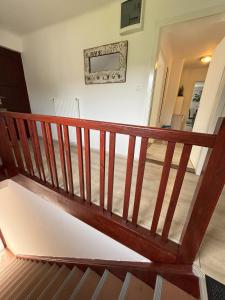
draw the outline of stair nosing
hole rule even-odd
[[[66,285],[67,283],[74,274],[78,268],[79,267],[74,266],[73,268],[66,278],[62,284],[59,288],[55,295],[53,296],[52,300],[56,300],[58,296],[62,291]]]
[[[109,275],[109,272],[106,268],[97,286],[91,299],[92,300],[96,300],[100,292],[103,287],[105,282],[107,279]]]
[[[50,281],[46,287],[42,292],[40,295],[37,299],[37,300],[41,300],[44,295],[48,290],[51,285],[64,270],[64,269],[68,268],[64,265],[62,266],[61,266],[53,277]]]
[[[12,267],[9,271],[10,272],[7,272],[6,276],[3,276],[5,277],[1,280],[0,285],[0,289],[2,285],[3,287],[3,285],[15,270],[14,267],[15,269],[16,267],[16,271],[22,263],[23,262],[19,261],[16,263],[16,266],[15,264],[13,269]]]
[[[55,264],[51,265],[51,266],[48,271],[43,278],[39,281],[38,282],[35,286],[33,290],[27,295],[26,300],[30,299],[30,298],[34,292],[37,287],[45,280],[51,271],[53,269],[58,265]]]
[[[157,275],[155,287],[154,291],[154,295],[153,300],[160,300],[161,298],[162,285],[163,281],[163,277],[159,275]]]
[[[43,271],[49,267],[47,266],[51,267],[50,266],[47,262],[47,264],[43,264],[40,266],[40,270],[35,274],[37,279],[37,277],[38,277],[41,272],[45,272]],[[21,293],[23,296],[24,290],[21,290],[19,294],[18,292],[17,298],[19,299],[21,297]],[[27,290],[29,287],[29,283],[26,287]],[[35,280],[35,275],[34,278],[33,280]]]
[[[37,262],[34,266],[33,264],[30,270],[29,268],[29,270],[25,275],[22,281],[18,283],[19,284],[15,287],[14,291],[12,291],[9,293],[10,297],[14,297],[13,296],[17,288],[20,288],[21,290],[21,285],[23,285],[28,276],[29,276],[33,273],[31,272],[36,272],[39,266],[40,266]]]
[[[12,268],[12,264],[15,264],[17,261],[16,257],[14,260],[13,258],[11,262],[10,262],[4,267],[3,268],[0,272],[0,277],[6,272],[10,270]]]
[[[124,300],[126,296],[127,291],[128,289],[132,274],[129,272],[127,272],[123,285],[121,289],[120,296],[119,294],[118,300]]]
[[[31,267],[32,269],[32,264],[29,260],[23,267],[19,275],[15,280],[9,281],[7,285],[4,288],[4,289],[0,295],[0,297],[5,296],[6,292],[7,294],[9,290],[14,284],[18,284],[20,281],[24,273],[25,272],[30,270]]]
[[[91,272],[91,268],[89,267],[88,267],[82,277],[80,281],[76,287],[75,288],[69,299],[69,300],[73,300],[79,292],[81,289],[83,284],[90,273]]]
[[[4,276],[2,279],[5,279],[6,275],[7,277],[9,273],[10,275],[10,273],[19,263],[19,262],[17,259],[16,262],[14,262],[8,266],[7,270],[6,270],[5,269],[3,270],[1,271],[4,271],[5,270],[5,271],[6,272],[2,272],[2,274],[0,274],[0,280],[4,273]]]

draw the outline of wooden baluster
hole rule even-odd
[[[130,136],[129,139],[128,154],[127,163],[126,176],[125,187],[124,200],[123,215],[123,219],[126,220],[127,220],[128,216],[129,206],[130,194],[132,181],[133,165],[134,157],[135,143],[136,139],[135,136]]]
[[[74,193],[73,180],[72,168],[71,157],[70,144],[69,137],[69,133],[68,126],[64,125],[63,124],[64,141],[65,150],[66,158],[67,170],[67,174],[69,189],[69,193],[72,194]]]
[[[28,121],[28,126],[31,139],[32,149],[33,149],[34,157],[36,165],[37,170],[39,175],[40,180],[41,178],[41,173],[39,163],[37,152],[34,136],[33,122],[35,121],[29,120]]]
[[[109,160],[108,179],[108,196],[107,211],[111,213],[112,211],[113,194],[114,176],[115,158],[115,150],[116,134],[111,132],[110,131],[109,149]]]
[[[52,168],[53,178],[54,186],[58,188],[59,187],[57,171],[55,156],[55,154],[53,142],[52,136],[51,125],[50,123],[45,123],[47,137],[49,152],[50,157],[50,161]]]
[[[100,131],[100,205],[104,210],[105,192],[105,149],[106,139],[106,135],[105,131]]]
[[[45,182],[46,182],[46,178],[45,174],[44,167],[43,163],[41,150],[39,140],[37,129],[36,121],[33,121],[32,123],[34,138],[35,147],[37,152],[37,156],[41,172],[41,179]]]
[[[143,182],[145,165],[147,149],[148,145],[148,138],[142,138],[141,143],[140,153],[139,157],[138,170],[137,176],[136,187],[134,202],[133,214],[132,219],[132,223],[135,225],[137,225],[139,211],[141,195]]]
[[[31,156],[30,153],[29,145],[27,140],[27,136],[24,124],[24,120],[22,119],[16,119],[16,122],[19,133],[19,135],[21,142],[23,152],[27,169],[29,174],[32,176],[34,175],[34,173]]]
[[[192,147],[192,145],[186,144],[185,144],[183,148],[177,173],[172,193],[169,205],[166,216],[162,233],[162,240],[167,240],[172,222],[172,221],[176,207],[180,193],[184,178],[189,159]]]
[[[85,152],[85,160],[86,178],[86,193],[87,201],[90,202],[91,202],[91,163],[90,146],[90,133],[89,129],[85,128],[84,130],[84,134]]]
[[[176,144],[173,142],[168,142],[165,158],[162,172],[160,184],[156,202],[151,228],[151,233],[154,234],[156,233],[157,228],[160,216],[164,198],[167,185],[173,156],[175,147]]]
[[[64,189],[67,193],[68,191],[68,186],[67,181],[66,168],[65,159],[64,146],[62,134],[62,128],[60,124],[57,124],[57,131],[58,139],[59,149],[61,165],[62,173],[63,183]]]
[[[84,189],[84,178],[83,161],[83,154],[82,137],[81,128],[77,127],[76,128],[77,146],[78,162],[79,174],[80,192],[80,196],[83,200],[85,198]]]
[[[50,156],[49,151],[47,137],[46,130],[44,122],[41,122],[41,127],[43,139],[45,151],[47,162],[48,167],[50,176],[51,178],[51,182],[52,186],[54,186],[53,175],[52,168],[50,160]]]
[[[19,170],[23,172],[25,171],[24,166],[24,165],[21,153],[20,148],[17,137],[17,134],[15,129],[14,120],[12,118],[8,117],[6,117],[6,121],[9,132],[10,137],[14,152],[17,163]]]

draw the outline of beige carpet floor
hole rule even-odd
[[[199,264],[203,272],[225,284],[225,189],[224,189],[208,229],[200,250],[198,258],[196,258],[196,264]],[[140,209],[139,214],[138,223],[146,228],[150,228],[161,176],[162,166],[154,163],[146,162]],[[195,188],[199,178],[194,173],[186,172],[181,192],[170,232],[169,238],[178,242],[180,237],[187,213]],[[115,165],[114,187],[113,194],[113,212],[122,216],[124,193],[124,187],[126,171],[126,158],[120,156],[116,156]],[[92,202],[99,204],[99,152],[95,150],[91,152],[91,174]],[[162,230],[177,170],[172,168],[171,169],[167,189],[157,232],[160,233]],[[79,180],[78,171],[77,150],[75,146],[71,146],[71,152],[73,173],[74,193],[79,195]],[[131,193],[129,212],[129,219],[132,215],[138,162],[135,160],[133,171]],[[63,185],[58,144],[54,143],[59,182],[62,187]],[[40,141],[46,174],[49,180],[47,164],[42,140]],[[106,179],[105,204],[107,200],[107,178],[108,156],[106,158]]]
[[[167,146],[167,142],[161,141],[156,141],[154,142],[149,144],[147,154],[147,159],[151,161],[159,162],[163,163],[166,151]],[[175,148],[173,158],[172,163],[174,166],[178,166],[179,164],[181,153],[184,145],[177,143]],[[190,159],[188,163],[188,168],[190,171],[194,171],[194,168],[192,163]]]

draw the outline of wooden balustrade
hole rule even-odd
[[[0,154],[6,169],[8,169],[11,176],[17,173],[22,173],[42,183],[68,195],[71,199],[79,199],[90,205],[90,210],[92,205],[92,181],[90,130],[99,131],[99,208],[103,213],[104,217],[114,222],[113,206],[114,172],[116,153],[117,134],[122,134],[129,137],[127,156],[126,173],[124,186],[123,209],[121,217],[116,216],[116,222],[120,223],[123,229],[140,234],[153,244],[153,248],[149,253],[149,258],[159,257],[160,261],[168,262],[166,256],[159,253],[163,250],[166,254],[176,257],[169,262],[192,263],[196,255],[216,204],[218,200],[225,181],[225,122],[223,122],[214,134],[205,134],[145,127],[68,118],[6,112],[0,112]],[[150,138],[163,140],[168,142],[155,207],[152,207],[153,214],[151,226],[148,230],[139,226],[138,221],[148,142]],[[204,168],[204,172],[199,180],[190,210],[187,214],[187,220],[184,227],[180,244],[169,241],[169,235],[179,197],[192,148],[195,145],[210,148]],[[183,143],[183,149],[164,223],[162,233],[158,235],[157,230],[164,200],[176,143]],[[137,138],[141,140],[137,167],[137,171],[133,209],[131,221],[127,218],[130,205],[130,200],[135,150]],[[75,128],[78,169],[76,173],[72,164],[70,134],[69,128]],[[74,182],[75,177],[79,178],[79,193],[75,195]],[[56,159],[54,142],[58,142],[59,152],[59,163]],[[137,245],[133,248],[146,256],[147,250],[140,250],[145,246]],[[46,156],[47,171],[43,164],[43,149]],[[53,141],[53,125],[56,130],[57,141]],[[106,172],[106,156],[108,152],[108,172]],[[106,147],[106,138],[109,134],[109,147]],[[40,144],[40,136],[44,142],[42,150]],[[59,178],[62,174],[62,183],[60,187]],[[152,250],[160,252],[154,256]],[[132,241],[128,241],[127,245],[132,245]],[[106,184],[107,188],[107,196],[105,197]],[[112,236],[119,237],[118,233]],[[109,228],[104,232],[110,232]],[[121,240],[125,239],[124,235]]]

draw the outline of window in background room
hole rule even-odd
[[[186,129],[190,131],[192,131],[197,113],[199,108],[201,97],[204,85],[204,82],[202,81],[197,81],[194,86],[191,103],[189,110],[188,117],[186,123]]]

